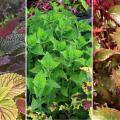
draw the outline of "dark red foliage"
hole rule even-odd
[[[4,26],[0,28],[0,37],[4,38],[11,34],[15,28],[17,24],[18,24],[20,19],[18,18],[14,18],[16,19],[11,20]]]

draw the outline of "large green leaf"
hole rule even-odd
[[[35,77],[33,81],[34,85],[34,90],[37,97],[40,95],[42,95],[43,92],[46,85],[46,78],[43,72],[41,70]]]

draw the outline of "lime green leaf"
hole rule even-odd
[[[36,34],[32,34],[34,35],[29,35],[28,38],[27,42],[29,47],[31,47],[35,46],[37,41]]]
[[[38,38],[40,38],[42,40],[46,40],[47,36],[47,34],[45,30],[41,28],[39,28],[37,34]]]
[[[42,46],[39,44],[37,44],[33,47],[35,48],[32,48],[31,52],[37,55],[43,55],[44,54]]]
[[[86,10],[88,10],[88,5],[86,1],[84,0],[80,0],[80,1],[82,5],[85,9]]]
[[[46,78],[42,71],[40,71],[35,77],[33,81],[34,85],[34,88],[36,96],[38,96],[42,94],[46,85]]]
[[[60,63],[54,60],[52,56],[47,52],[41,61],[40,61],[43,66],[47,69],[51,70],[57,67]]]

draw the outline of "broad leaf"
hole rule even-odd
[[[54,60],[54,58],[47,52],[41,61],[40,61],[43,66],[47,69],[51,70],[57,67],[60,63]]]

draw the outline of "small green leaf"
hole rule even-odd
[[[31,51],[33,51],[31,52],[37,55],[44,55],[43,49],[41,45],[39,44],[36,44],[34,47],[34,49],[33,47]]]
[[[37,41],[36,34],[34,33],[33,35],[29,35],[28,37],[28,41],[27,39],[28,42],[27,41],[29,48],[30,47],[31,47],[35,46]]]
[[[41,61],[40,61],[43,66],[47,69],[51,70],[57,67],[60,63],[54,60],[54,58],[47,52]]]
[[[84,0],[80,0],[80,1],[82,5],[85,9],[86,10],[88,10],[88,5],[86,1]]]
[[[38,38],[40,38],[42,40],[46,40],[47,36],[47,34],[45,30],[41,28],[39,28],[37,34]]]

